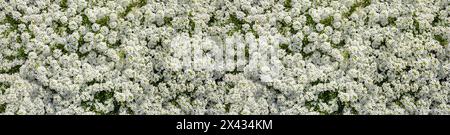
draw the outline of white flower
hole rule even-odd
[[[282,1],[265,0],[255,3],[249,1],[208,3],[195,1],[184,3],[154,1],[143,4],[133,0],[103,1],[68,0],[66,5],[61,5],[60,1],[36,0],[33,5],[26,1],[0,2],[0,35],[0,103],[5,109],[0,108],[0,114],[195,114],[332,114],[337,113],[346,114],[450,114],[448,98],[450,66],[448,56],[450,49],[449,41],[450,37],[448,10],[444,8],[447,2],[438,3],[418,1],[411,9],[407,3],[397,1],[389,2],[380,1],[367,4],[351,0],[324,2],[314,2],[310,0],[291,0],[289,7]]]
[[[94,33],[90,32],[88,32],[87,34],[86,32],[86,36],[85,34],[83,38],[84,40],[85,41],[89,42],[94,40]]]
[[[95,32],[98,32],[96,31],[100,30],[100,25],[96,23],[95,22],[92,26],[92,30]]]

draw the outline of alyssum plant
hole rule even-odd
[[[213,114],[280,114],[285,115],[302,114],[450,114],[450,16],[450,2],[446,0],[325,0],[321,1],[305,0],[215,0],[166,1],[152,0],[2,0],[0,4],[0,113],[5,115],[38,114],[102,114],[192,114],[196,115]]]

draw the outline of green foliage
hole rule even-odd
[[[235,75],[241,73],[242,73],[242,71],[238,71],[236,68],[232,71],[228,71],[224,72],[227,74],[231,74]]]
[[[121,50],[119,52],[118,50],[118,55],[121,60],[125,59],[126,53],[125,55],[125,51]]]
[[[195,26],[196,28],[195,24],[195,21],[192,19],[193,17],[192,13],[189,13],[189,34],[192,35],[193,35],[195,31]]]
[[[27,54],[25,52],[24,47],[19,48],[17,51],[14,52],[17,54],[13,55],[15,54],[12,55],[4,56],[5,59],[9,60],[13,61],[11,60],[18,59],[25,60],[27,58]]]
[[[102,103],[105,103],[106,100],[113,98],[114,94],[114,92],[112,91],[101,91],[94,94],[94,100],[98,101]]]
[[[250,58],[249,54],[250,56],[249,51],[249,47],[247,46],[245,46],[245,51],[244,49],[245,56],[248,60]]]
[[[334,18],[333,16],[330,16],[326,18],[321,20],[320,23],[325,25],[326,26],[331,26],[333,22]]]
[[[250,32],[257,38],[259,38],[259,35],[252,27],[249,32]]]
[[[388,17],[388,24],[390,25],[394,25],[395,26],[396,25],[395,21],[396,23],[396,18],[390,17]]]
[[[119,102],[114,100],[113,102],[114,108],[114,110],[110,112],[109,112],[105,115],[118,115],[119,113],[120,108],[125,108],[127,109],[127,113],[130,114],[134,114],[134,113],[129,106],[128,108],[124,102]]]
[[[85,85],[90,86],[95,84],[104,83],[104,80],[103,82],[95,80],[93,80],[85,83],[87,84]]]
[[[357,2],[350,7],[349,11],[343,14],[344,17],[348,17],[354,12],[358,9],[357,8],[361,7],[365,7],[371,4],[371,1],[369,0],[363,0],[358,2]]]
[[[132,3],[133,4],[129,4],[126,8],[125,11],[121,14],[119,15],[122,17],[126,16],[132,9],[135,5]]]
[[[79,51],[76,52],[79,58],[87,57],[86,56],[90,53],[88,52],[82,53]],[[78,41],[78,45],[81,46],[86,43],[82,37],[80,37]],[[66,50],[64,50],[63,53],[68,53],[68,51]],[[62,49],[64,49],[63,47]]]
[[[96,23],[102,26],[107,26],[109,21],[109,16],[106,16],[102,18],[97,20]]]
[[[22,23],[21,21],[15,19],[10,15],[9,14],[5,16],[5,20],[1,23],[8,23],[13,27],[10,29],[14,30],[17,30],[18,29],[18,25]]]
[[[447,40],[440,35],[436,35],[435,34],[434,39],[437,40],[440,44],[441,45],[443,46],[448,45],[449,41],[448,43],[448,40]]]
[[[289,48],[289,45],[287,44],[281,44],[280,47],[280,49],[286,50],[284,51],[288,54],[292,54],[292,52]]]
[[[6,91],[6,89],[10,88],[10,85],[9,84],[0,82],[0,94],[4,94]]]
[[[93,107],[90,103],[92,102],[86,101],[81,101],[80,106],[85,109],[91,111],[93,111]]]
[[[81,14],[82,18],[82,25],[84,25],[91,26],[92,25],[92,21],[91,23],[88,18],[85,14]]]
[[[189,24],[190,31],[193,32],[195,31],[195,22],[194,21],[190,19]]]
[[[50,48],[52,51],[56,49],[59,49],[63,54],[67,54],[69,52],[65,49],[65,45],[61,44],[58,44],[50,46]]]
[[[6,109],[7,105],[6,103],[2,104],[0,106],[0,113],[4,113]]]
[[[121,44],[120,40],[118,41],[114,42],[116,43],[110,44],[108,42],[107,46],[110,48],[116,48],[120,46]]]
[[[168,17],[164,17],[164,24],[170,26],[172,26],[172,21],[173,19]]]
[[[350,57],[350,53],[346,50],[345,50],[341,52],[343,57],[344,57],[345,60],[348,60]]]
[[[216,22],[217,21],[214,16],[215,15],[211,15],[211,16],[207,24],[209,27],[213,26]]]
[[[310,42],[307,37],[304,37],[302,41],[302,51],[300,53],[302,54],[303,58],[306,58],[312,55],[312,52],[308,53],[305,53],[304,51],[304,47],[308,45]]]
[[[433,27],[437,26],[440,21],[441,23],[441,18],[440,20],[438,15],[435,15],[435,16],[431,24],[432,24]]]
[[[316,23],[314,21],[311,15],[307,14],[305,15],[306,17],[306,25],[311,25],[315,26]]]
[[[305,37],[302,39],[302,43],[304,47],[305,46],[309,44],[310,43],[307,37]]]
[[[133,8],[137,7],[141,7],[146,5],[147,4],[147,0],[141,0],[134,2],[128,5],[125,9],[126,10],[119,15],[122,17],[126,16],[129,12],[131,12]]]
[[[225,104],[225,112],[228,112],[226,113],[230,112],[231,104],[229,103],[227,104]]]
[[[320,93],[319,94],[318,96],[319,100],[320,100],[326,103],[336,98],[337,98],[338,92],[336,91],[324,91]]]
[[[10,74],[18,73],[20,70],[21,65],[17,65],[13,67],[12,67],[8,70],[0,70],[0,74],[5,74],[3,73]]]
[[[61,8],[67,9],[68,7],[67,0],[61,0],[60,5]]]
[[[332,44],[331,46],[334,48],[340,48],[344,46],[345,45],[345,41],[343,40],[337,44]]]
[[[246,23],[245,21],[239,19],[234,15],[230,15],[229,20],[228,18],[227,23],[231,23],[234,24],[234,28],[228,32],[229,37],[230,36],[234,34],[232,33],[238,32],[242,32],[242,25]]]
[[[27,58],[27,54],[25,53],[25,49],[26,48],[22,47],[20,48],[19,48],[17,52],[18,54],[17,53],[17,58],[22,59],[26,59]]]
[[[285,0],[284,5],[285,8],[290,9],[292,8],[292,0]]]
[[[415,18],[413,22],[415,32],[420,33],[420,24],[419,23]]]

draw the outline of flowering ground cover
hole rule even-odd
[[[254,114],[258,115],[275,114],[287,115],[308,114],[415,114],[450,114],[450,2],[445,0],[162,0],[0,0],[0,114],[10,115],[35,114],[97,114],[101,115],[144,114],[190,114],[199,115],[232,114],[241,115]]]

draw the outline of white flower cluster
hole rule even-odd
[[[19,114],[192,114],[196,115],[215,114],[280,114],[285,115],[304,114],[450,114],[450,2],[446,0],[325,0],[321,1],[307,0],[194,0],[187,1],[163,0],[0,0],[0,114],[10,115]]]

